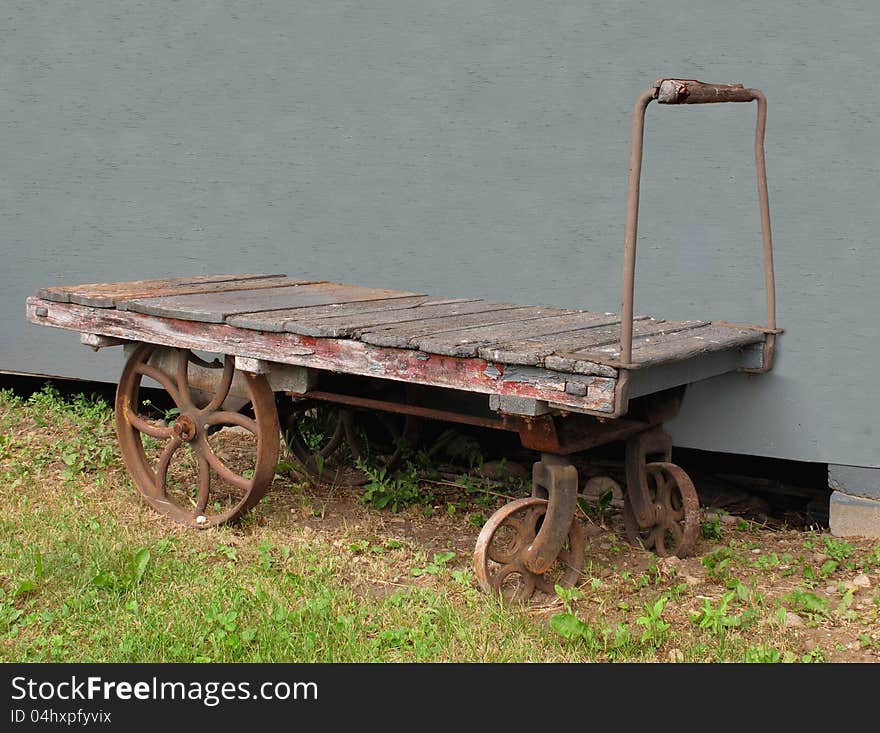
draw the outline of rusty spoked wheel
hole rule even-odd
[[[539,575],[529,570],[524,563],[525,554],[540,530],[548,505],[547,499],[529,497],[511,502],[495,512],[482,529],[477,540],[474,555],[475,574],[479,587],[486,593],[499,593],[505,602],[520,603],[528,601],[536,590],[551,594],[555,594],[555,584],[570,587],[576,584],[585,565],[586,533],[578,519],[574,516],[567,538],[554,563],[545,573]]]
[[[630,502],[628,491],[624,496],[623,515],[627,537],[632,544],[654,552],[661,557],[673,555],[682,558],[689,556],[695,545],[699,532],[699,499],[694,485],[687,473],[675,464],[662,462],[646,464],[646,476],[648,493],[655,512],[656,522],[647,528],[639,527]]]
[[[182,524],[205,528],[237,520],[260,500],[272,483],[278,459],[280,436],[274,395],[265,376],[236,371],[233,356],[208,363],[186,349],[173,349],[169,362],[175,366],[174,376],[150,362],[151,356],[163,349],[150,344],[141,344],[127,361],[118,386],[115,409],[117,433],[124,462],[140,494],[157,511]],[[141,383],[144,377],[152,379],[164,389],[175,407],[162,411],[141,397]],[[197,390],[190,382],[191,367],[217,371],[212,390],[201,382]],[[229,395],[234,382],[238,398]],[[236,411],[231,405],[242,405],[242,411]]]
[[[290,451],[308,478],[314,482],[353,487],[363,485],[369,481],[369,476],[357,466],[358,461],[363,460],[389,472],[395,470],[401,463],[407,446],[412,446],[417,438],[418,421],[408,416],[398,416],[379,411],[369,412],[332,404],[315,402],[306,399],[295,402],[285,421],[284,437]]]

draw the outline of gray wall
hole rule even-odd
[[[600,2],[564,1],[226,2],[6,0],[0,23],[0,298],[0,369],[116,380],[120,356],[83,350],[74,334],[30,325],[24,319],[24,298],[40,285],[222,272],[270,271],[435,293],[607,310],[618,310],[630,112],[636,96],[659,75],[759,86],[770,99],[767,156],[777,258],[781,336],[778,368],[768,377],[731,375],[695,386],[673,428],[678,445],[861,466],[880,466],[874,425],[880,406],[873,366],[880,356],[877,321],[878,94],[880,15],[874,2]],[[763,317],[759,227],[751,153],[755,105],[649,109],[636,309],[665,317],[760,321]]]

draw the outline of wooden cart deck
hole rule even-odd
[[[563,309],[372,288],[272,275],[250,274],[51,287],[38,290],[27,302],[27,317],[34,323],[76,330],[105,340],[84,341],[98,347],[119,339],[230,354],[242,359],[260,360],[262,371],[270,372],[273,365],[293,365],[546,402],[550,407],[602,415],[612,414],[621,370],[631,371],[630,398],[755,364],[755,346],[765,341],[763,330],[704,321],[671,321],[641,315],[634,320],[632,362],[620,364],[620,318],[619,314]]]

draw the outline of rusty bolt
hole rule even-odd
[[[175,433],[181,440],[189,442],[195,438],[197,430],[196,426],[192,419],[186,415],[182,415],[174,422],[173,429]]]

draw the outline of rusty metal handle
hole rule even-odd
[[[747,88],[742,85],[707,84],[696,80],[658,79],[651,88],[640,95],[634,107],[631,136],[630,164],[625,231],[620,350],[622,364],[629,365],[632,361],[633,323],[634,313],[634,288],[640,181],[644,135],[644,120],[647,107],[653,99],[665,104],[683,104],[757,101],[757,116],[754,149],[763,245],[767,317],[766,334],[761,367],[745,371],[766,372],[771,368],[775,349],[776,321],[775,286],[769,204],[764,153],[764,141],[767,112],[767,99],[760,90]],[[629,375],[629,370],[625,368],[620,377],[613,416],[620,416],[626,412]]]
[[[745,88],[742,84],[711,84],[689,79],[659,79],[654,82],[655,96],[658,103],[665,104],[691,104],[733,102],[749,102],[754,100],[753,90]]]

